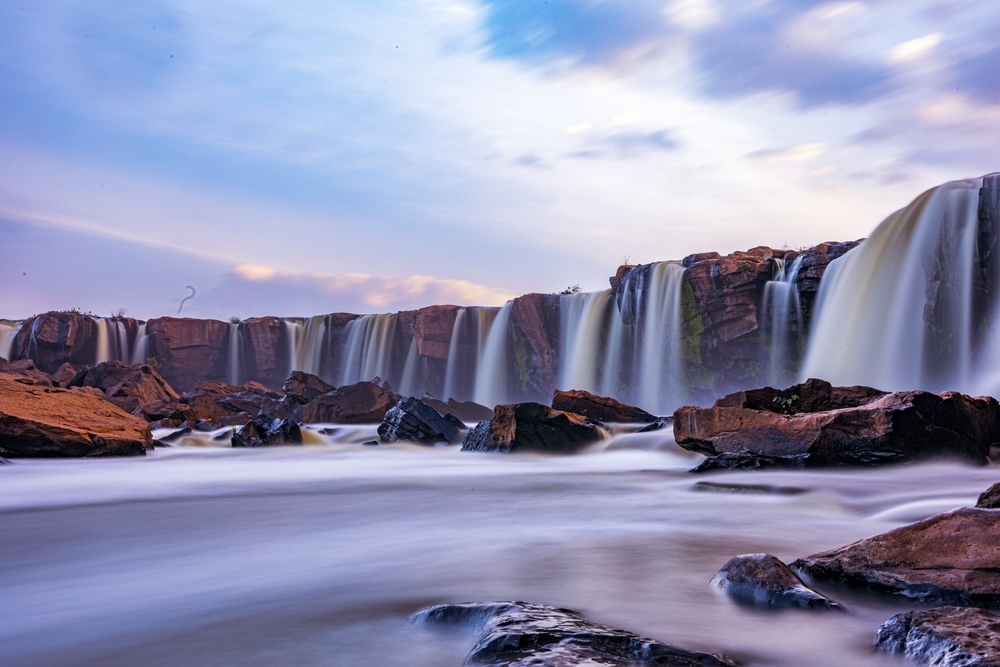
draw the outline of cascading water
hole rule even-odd
[[[508,401],[508,352],[509,320],[513,302],[509,301],[501,308],[492,324],[486,337],[478,360],[473,401],[491,407]]]
[[[12,324],[0,323],[0,358],[10,360],[11,352],[15,338],[19,330],[18,326]]]
[[[227,373],[229,384],[240,386],[241,370],[241,357],[242,349],[241,322],[234,322],[230,324],[227,368]]]
[[[116,318],[97,318],[95,322],[97,327],[97,348],[95,358],[95,364],[113,360],[122,361],[128,363],[132,358],[129,351],[127,330],[123,322]]]
[[[445,400],[456,396],[457,392],[460,358],[459,360],[460,342],[462,338],[467,317],[467,308],[458,308],[450,339],[443,396]]]
[[[672,262],[662,262],[653,265],[649,273],[648,283],[637,288],[641,291],[641,298],[637,298],[638,316],[633,365],[633,381],[638,390],[635,395],[637,404],[662,413],[679,406],[685,397],[681,348],[682,328],[681,303],[684,269],[680,264]]]
[[[131,356],[131,364],[146,364],[148,344],[147,327],[145,322],[139,324],[136,335],[134,347]]]
[[[969,393],[998,393],[1000,381],[996,373],[1000,327],[988,278],[999,276],[996,251],[990,251],[997,241],[997,220],[980,221],[978,204],[983,179],[950,182],[925,192],[905,208],[888,217],[862,245],[829,265],[821,285],[801,377],[819,377],[839,385],[865,384],[885,390],[957,390]]]
[[[789,264],[781,259],[775,259],[777,270],[774,278],[765,285],[763,297],[762,311],[767,322],[767,345],[769,364],[769,385],[777,387],[784,387],[794,383],[797,369],[788,367],[798,358],[799,337],[804,329],[801,302],[797,282],[804,255],[799,255]]]
[[[326,317],[321,315],[312,317],[302,323],[294,320],[286,320],[285,324],[289,345],[290,371],[298,370],[320,376],[321,365],[326,340]]]
[[[347,323],[344,330],[345,340],[342,356],[339,385],[347,385],[370,380],[377,376],[392,382],[397,379],[394,350],[396,339],[398,314],[393,314],[366,315]],[[405,367],[402,375],[406,375]],[[415,367],[410,373],[415,373]]]
[[[559,389],[579,389],[602,394],[606,388],[601,381],[605,367],[601,362],[605,355],[617,356],[618,348],[609,346],[606,332],[612,318],[621,319],[616,310],[614,293],[611,289],[600,292],[562,295],[560,299],[561,349],[559,381]]]

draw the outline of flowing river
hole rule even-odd
[[[701,459],[675,447],[667,433],[618,435],[607,447],[572,457],[502,456],[461,453],[457,447],[360,446],[373,429],[357,428],[308,439],[326,444],[251,450],[183,445],[157,450],[144,459],[23,460],[0,466],[0,665],[229,666],[459,667],[476,638],[411,625],[408,615],[431,603],[514,599],[573,608],[593,620],[692,649],[724,652],[745,665],[854,666],[903,664],[870,651],[877,626],[908,603],[817,586],[848,607],[849,613],[753,610],[738,606],[709,588],[708,581],[733,554],[768,551],[787,562],[952,508],[974,504],[978,493],[1000,478],[996,469],[937,463],[870,470],[738,472],[694,476],[686,472]],[[698,482],[770,486],[752,494],[696,490]]]

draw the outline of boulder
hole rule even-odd
[[[79,366],[93,363],[97,354],[97,321],[92,317],[78,313],[68,312],[48,312],[31,318],[24,322],[16,335],[14,347],[18,352],[12,356],[22,359],[33,359],[40,369],[47,372],[54,371],[67,362]]]
[[[810,465],[869,465],[905,462],[936,457],[954,458],[985,465],[991,444],[1000,438],[1000,403],[989,397],[973,398],[954,392],[937,394],[921,391],[887,393],[867,387],[834,387],[822,380],[811,379],[782,391],[768,387],[734,393],[718,400],[712,408],[682,407],[674,413],[674,437],[681,447],[711,456],[744,451],[767,456],[784,457],[808,454]]]
[[[657,417],[639,408],[622,403],[614,398],[596,395],[582,390],[573,390],[567,391],[555,390],[552,400],[552,408],[558,410],[578,414],[595,421],[623,423],[651,423],[657,421]]]
[[[466,424],[472,424],[491,419],[493,414],[493,410],[472,401],[458,401],[452,398],[445,402],[425,393],[419,399],[442,414],[452,414]]]
[[[130,413],[134,412],[141,406],[158,400],[169,401],[178,399],[178,395],[156,370],[146,364],[129,365],[119,361],[107,361],[79,372],[69,383],[68,387],[94,387],[103,391],[108,400]]]
[[[67,387],[69,383],[76,375],[78,371],[73,365],[67,362],[57,368],[51,375],[51,380],[55,386],[63,387]]]
[[[725,453],[707,458],[690,472],[695,473],[703,473],[724,470],[794,469],[799,470],[810,467],[811,454],[802,454],[790,456],[770,456],[742,450],[738,452]]]
[[[282,389],[286,397],[292,402],[299,405],[307,404],[322,394],[326,394],[336,389],[317,376],[301,371],[292,371],[286,379]]]
[[[1000,483],[996,483],[990,487],[979,496],[976,505],[977,508],[990,509],[1000,509]]]
[[[997,606],[1000,602],[1000,549],[996,549],[996,536],[1000,530],[1000,510],[965,508],[936,515],[927,519],[835,549],[806,557],[792,563],[793,568],[818,580],[825,580],[901,595],[921,601],[969,606]]]
[[[338,423],[345,424],[368,423],[379,423],[383,421],[389,409],[396,405],[400,399],[399,395],[387,391],[374,382],[362,382],[338,388],[328,393],[319,396],[296,412],[303,423]]]
[[[0,457],[75,457],[144,455],[147,448],[153,447],[149,425],[144,421],[130,415],[103,399],[82,392],[34,385],[26,379],[0,373]]]
[[[195,422],[198,418],[190,406],[183,404],[176,400],[165,401],[158,399],[137,408],[132,414],[150,422],[159,422],[165,420],[175,421],[179,423],[190,421]],[[95,389],[93,388],[79,388],[83,389]]]
[[[491,602],[466,604],[445,604],[423,609],[412,616],[415,622],[428,625],[457,627],[478,633],[479,639],[465,660],[465,664],[489,667],[568,667],[574,665],[604,665],[610,667],[668,666],[673,667],[735,667],[736,663],[723,656],[688,650],[639,636],[629,632],[589,622],[577,613],[570,610],[521,602]]]
[[[377,429],[379,437],[383,442],[408,441],[431,445],[438,442],[455,443],[461,441],[465,425],[450,413],[443,415],[420,399],[410,397],[404,399],[388,410],[384,420]]]
[[[232,434],[231,443],[233,447],[253,447],[283,445],[300,445],[303,441],[301,430],[294,421],[283,419],[274,420],[259,414]]]
[[[462,451],[474,451],[504,453],[531,451],[568,454],[577,452],[583,448],[606,437],[606,432],[596,423],[580,415],[559,411],[538,403],[498,404],[490,421],[481,422],[474,428],[468,431],[463,442]]]
[[[22,379],[31,384],[46,387],[51,387],[55,386],[51,377],[47,374],[39,370],[32,359],[23,359],[21,360],[7,362],[4,366],[2,372]]]
[[[906,612],[893,616],[879,628],[875,644],[876,649],[890,653],[899,654],[912,663],[937,667],[1000,667],[1000,616],[983,610],[949,606],[932,609]]]
[[[807,609],[842,610],[842,605],[807,587],[797,575],[783,562],[770,554],[759,553],[736,556],[729,560],[710,582],[738,602],[754,606],[787,608],[794,607]]]

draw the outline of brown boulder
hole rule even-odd
[[[772,555],[759,553],[736,556],[728,561],[710,583],[740,603],[754,606],[788,608],[793,607],[808,609],[843,610],[842,605],[807,587],[797,575],[784,563]]]
[[[769,388],[737,392],[718,400],[712,408],[682,407],[674,413],[674,432],[677,443],[684,448],[711,456],[741,452],[778,457],[808,455],[810,465],[864,465],[902,462],[935,457],[952,457],[979,464],[986,463],[990,447],[1000,431],[1000,404],[993,398],[973,398],[954,392],[937,394],[921,391],[886,393],[867,387],[832,387],[828,382],[812,379],[782,391]]]
[[[965,508],[936,515],[927,519],[835,549],[806,557],[791,563],[792,567],[814,578],[904,595],[911,599],[967,606],[997,606],[1000,602],[1000,551],[996,547],[996,536],[1000,530],[1000,510]]]
[[[482,422],[468,431],[463,441],[462,451],[474,451],[504,453],[531,451],[568,454],[577,452],[587,446],[604,438],[606,434],[600,425],[580,415],[556,410],[548,406],[531,402],[515,404],[502,404],[495,406],[492,420]]]
[[[976,505],[977,508],[990,509],[1000,509],[1000,483],[996,483],[991,486],[979,496]]]
[[[657,417],[639,408],[622,403],[613,398],[597,395],[581,390],[573,390],[567,391],[555,390],[552,401],[552,408],[561,411],[575,413],[596,421],[605,422],[630,423],[649,423],[657,421]]]
[[[27,384],[25,380],[0,373],[0,455],[7,457],[71,457],[125,455],[144,455],[147,448],[152,446],[151,432],[147,423],[122,411],[105,400],[82,392]]]
[[[31,384],[46,387],[50,387],[54,386],[52,379],[49,375],[39,370],[32,359],[23,359],[5,363],[2,372],[19,378]]]
[[[344,386],[317,397],[296,413],[304,423],[339,423],[344,424],[367,423],[379,423],[383,421],[389,409],[396,405],[400,399],[399,395],[386,391],[383,387],[371,382],[360,382],[353,385]]]
[[[900,654],[913,663],[939,667],[1000,667],[1000,616],[983,610],[948,606],[933,609],[905,612],[892,617],[879,628],[875,645],[876,649],[884,652]]]
[[[63,387],[67,387],[69,383],[76,375],[78,371],[73,365],[67,362],[63,364],[51,374],[52,383],[56,386]]]
[[[326,394],[336,389],[315,375],[296,370],[291,372],[286,379],[282,389],[286,397],[295,404],[307,404],[322,394]]]
[[[108,400],[130,413],[135,412],[139,407],[157,400],[169,401],[178,399],[178,395],[156,370],[146,364],[129,365],[119,361],[107,361],[79,372],[69,383],[68,387],[94,387],[103,390]]]

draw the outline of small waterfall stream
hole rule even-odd
[[[145,322],[141,322],[138,327],[131,357],[131,364],[145,364],[148,356],[148,345],[147,326]]]
[[[229,383],[236,386],[240,386],[241,372],[242,346],[241,326],[240,322],[230,322],[229,340],[227,364],[227,377]]]
[[[798,358],[797,350],[800,336],[804,330],[802,307],[797,282],[804,255],[799,255],[789,264],[784,260],[776,258],[777,270],[773,279],[765,285],[761,312],[767,323],[768,379],[770,385],[776,387],[784,387],[794,383],[797,369],[788,367]]]

